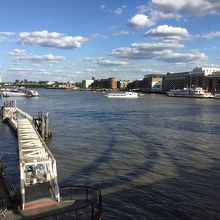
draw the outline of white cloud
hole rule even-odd
[[[104,66],[115,66],[126,65],[129,63],[125,61],[111,60],[106,59],[103,57],[86,57],[85,60],[90,61],[96,64]]]
[[[182,15],[175,13],[169,13],[161,11],[153,10],[151,10],[151,14],[150,12],[152,19],[152,20],[156,21],[155,22],[162,19],[181,19],[182,17]]]
[[[118,57],[122,58],[135,59],[152,59],[158,57],[162,51],[169,49],[181,48],[185,46],[181,45],[183,44],[173,43],[134,43],[129,47],[124,47],[116,49],[115,48],[112,52],[112,55]]]
[[[96,70],[92,68],[89,68],[85,69],[85,72],[92,73],[96,72],[94,71]]]
[[[15,35],[15,33],[13,32],[0,32],[0,42],[6,40]]]
[[[96,33],[94,34],[93,34],[89,37],[91,41],[92,40],[103,39],[108,39],[108,36],[106,35],[101,34],[97,33]]]
[[[13,67],[9,69],[10,72],[14,72],[19,74],[22,73],[22,74],[24,73],[27,74],[25,73],[30,73],[34,70],[33,69],[21,68],[17,68]]]
[[[138,11],[139,14],[143,14],[149,12],[150,9],[148,5],[141,5],[137,7],[136,7]]]
[[[61,56],[56,56],[51,54],[41,55],[34,55],[30,53],[28,53],[24,50],[22,49],[14,49],[13,51],[8,53],[8,54],[13,56],[13,61],[22,61],[39,62],[56,62],[63,61],[65,58]]]
[[[7,53],[10,55],[15,56],[27,55],[26,51],[23,49],[16,49],[18,48],[15,49],[11,52]]]
[[[172,14],[176,16],[182,16],[185,14],[188,16],[201,16],[209,14],[219,14],[220,12],[220,1],[216,0],[174,0],[176,1],[170,0],[153,0],[150,4],[151,10],[153,11],[157,11],[162,12],[163,15],[167,15]]]
[[[0,36],[9,37],[14,36],[16,34],[13,32],[0,32]]]
[[[100,9],[103,10],[104,10],[108,7],[105,5],[100,5]]]
[[[147,74],[161,74],[161,71],[160,70],[152,69],[148,69],[142,68],[141,70],[140,68],[140,72]]]
[[[136,28],[143,28],[151,26],[155,23],[147,17],[149,16],[147,16],[143,14],[136,14],[136,15],[132,17],[132,18],[128,20],[128,25]]]
[[[18,68],[11,68],[8,70],[18,72],[22,71],[23,72],[29,72],[34,70],[32,69]]]
[[[138,60],[145,59],[152,59],[164,61],[164,62],[177,63],[189,62],[201,60],[206,60],[207,56],[203,53],[201,53],[197,51],[193,51],[190,53],[176,53],[172,50],[184,47],[183,45],[176,42],[172,42],[174,43],[134,43],[129,47],[124,47],[115,49],[112,51],[112,55],[119,58],[134,59]]]
[[[212,31],[212,32],[207,33],[199,36],[199,37],[209,39],[209,40],[212,39],[219,37],[220,37],[220,31],[214,32],[216,31]]]
[[[120,32],[112,34],[113,37],[124,36],[130,35],[129,34],[129,32],[127,31],[120,31]]]
[[[197,61],[205,61],[209,58],[203,53],[198,52],[200,51],[191,51],[191,53],[183,53],[185,54],[177,53],[172,52],[174,51],[169,50],[168,51],[164,51],[163,56],[161,56],[157,59],[160,60],[161,60],[165,62],[174,63],[187,63]]]
[[[207,64],[209,63],[203,65],[206,67],[219,68],[220,68],[220,65],[216,64]]]
[[[145,33],[145,36],[161,37],[165,38],[178,39],[184,38],[189,36],[188,30],[186,28],[176,27],[166,25],[162,25],[160,26],[156,27],[158,28],[151,29]]]
[[[28,57],[24,57],[23,60],[25,60],[33,62],[56,62],[63,61],[65,58],[61,56],[56,56],[51,54],[43,55],[31,55],[31,53]]]
[[[19,41],[21,44],[30,45],[39,45],[45,47],[52,47],[65,49],[69,49],[80,48],[82,44],[88,40],[87,38],[80,36],[67,36],[61,33],[53,32],[50,33],[46,30],[42,30],[44,31],[34,32],[23,32],[19,33]]]
[[[100,61],[96,62],[97,64],[107,66],[115,66],[122,65],[126,65],[129,63],[125,61],[120,61],[106,60],[98,60]]]
[[[174,0],[176,1],[170,0],[151,0],[148,4],[144,5],[141,5],[137,7],[137,12],[142,14],[147,13],[149,13],[150,20],[154,21],[155,22],[161,19],[170,19],[174,18],[178,19],[182,18],[183,19],[190,16],[198,17],[196,16],[215,15],[219,15],[220,13],[220,1],[218,0]]]
[[[170,0],[152,0],[152,5],[158,9],[162,10],[160,11],[169,12],[175,12],[180,10],[184,8],[185,8],[186,4],[193,1],[185,0],[174,0],[176,1]],[[196,1],[198,0],[193,0]]]
[[[125,11],[126,13],[127,7],[128,6],[124,5],[120,7],[119,7],[113,11],[115,14],[120,15],[124,13]]]

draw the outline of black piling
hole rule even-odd
[[[49,127],[48,112],[44,117],[42,113],[43,112],[39,112],[37,117],[35,118],[33,118],[34,125],[38,132],[44,140],[47,138],[49,138],[51,135],[51,130],[50,132]]]

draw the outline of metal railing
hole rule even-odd
[[[92,187],[82,186],[60,186],[60,188],[61,202],[70,201],[75,201],[72,206],[68,207],[68,209],[61,209],[56,211],[58,212],[54,213],[49,213],[42,217],[42,215],[39,219],[61,220],[65,219],[82,220],[100,220],[102,215],[102,200],[101,191],[97,189]]]
[[[11,180],[7,171],[4,160],[3,158],[0,158],[0,177],[2,180],[6,190],[7,190],[7,193],[9,197],[9,199],[15,199],[17,195],[17,193],[16,189]]]

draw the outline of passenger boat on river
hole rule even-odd
[[[38,92],[34,90],[23,89],[21,88],[18,88],[14,89],[5,89],[1,91],[0,96],[5,97],[15,97],[19,96],[30,97],[36,97],[38,96]]]
[[[184,97],[201,98],[213,98],[214,96],[214,95],[206,90],[202,89],[204,88],[198,87],[196,88],[190,88],[178,89],[174,89],[167,92],[167,95],[173,97]]]
[[[138,98],[138,93],[134,92],[111,92],[113,93],[108,93],[106,96],[106,97],[111,98]]]

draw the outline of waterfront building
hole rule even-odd
[[[206,90],[210,92],[220,91],[220,68],[214,67],[195,67],[191,72],[187,72],[167,73],[167,74],[163,76],[163,80],[162,84],[163,92],[167,92],[172,89],[176,89],[191,88],[201,87]]]
[[[82,80],[82,82],[83,88],[88,89],[90,86],[94,81],[95,80]]]
[[[190,74],[190,87],[201,87],[204,89],[208,89],[206,90],[212,91],[216,89],[214,85],[217,84],[213,81],[216,81],[218,77],[218,73],[220,73],[220,68],[212,67],[195,67]]]
[[[56,83],[52,81],[50,81],[45,84],[47,85],[54,85]]]
[[[213,73],[220,72],[220,68],[214,67],[200,67],[198,66],[192,70],[191,74],[196,75],[200,75],[202,74],[204,76],[212,75]]]
[[[117,82],[115,77],[111,77],[113,78],[104,79],[100,79],[94,80],[95,81],[91,84],[91,88],[94,89],[117,89]]]
[[[127,88],[130,90],[135,89],[136,90],[140,90],[138,89],[143,87],[143,80],[134,80],[136,81],[132,81],[132,82],[128,84]]]
[[[206,89],[211,92],[214,93],[219,93],[220,91],[220,72],[215,72],[211,75],[209,75],[205,77],[205,81]]]
[[[115,77],[110,78],[108,79],[110,83],[110,89],[117,89],[117,81]]]
[[[67,89],[71,89],[76,87],[76,85],[75,81],[68,81],[65,86]]]
[[[129,80],[121,80],[117,81],[117,88],[123,90],[127,89],[127,87],[130,82]]]
[[[143,86],[139,89],[142,91],[151,92],[161,92],[162,90],[162,74],[148,74],[147,76],[146,74],[141,84]]]
[[[189,87],[189,82],[190,72],[182,72],[172,73],[168,72],[167,74],[162,77],[162,88],[163,92],[166,92],[172,89],[181,89]]]

